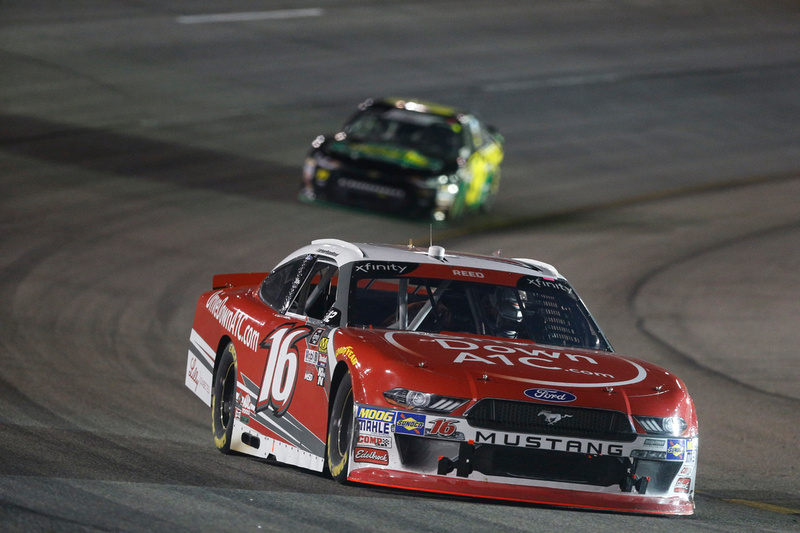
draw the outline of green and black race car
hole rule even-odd
[[[300,200],[330,202],[440,222],[455,220],[466,212],[487,210],[499,187],[500,165],[503,158],[503,137],[493,128],[484,124],[472,114],[434,103],[393,98],[365,101],[339,132],[329,138],[321,135],[312,142],[312,148],[305,162],[300,193]]]

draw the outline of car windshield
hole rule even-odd
[[[523,278],[532,281],[523,289],[506,285],[446,279],[385,276],[354,279],[350,290],[349,321],[351,326],[437,333],[457,333],[530,340],[542,344],[603,350],[611,350],[609,345],[575,292],[564,280],[549,280],[533,277]]]
[[[445,159],[455,159],[461,146],[461,134],[463,127],[458,121],[439,116],[397,109],[384,110],[368,109],[356,115],[344,128],[349,140],[357,142],[382,143],[396,145],[415,150],[425,155]]]

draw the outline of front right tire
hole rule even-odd
[[[230,447],[235,414],[237,373],[236,351],[233,343],[229,342],[222,353],[213,384],[212,403],[212,428],[215,445],[223,454],[232,454]]]
[[[340,483],[346,483],[348,474],[355,435],[353,393],[351,376],[349,372],[343,376],[336,393],[331,410],[327,438],[327,455],[328,467],[332,477]]]

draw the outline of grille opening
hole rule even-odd
[[[633,442],[636,438],[636,433],[626,413],[616,411],[566,406],[555,404],[535,403],[507,400],[483,399],[470,409],[466,416],[470,426],[499,431],[523,433],[532,433],[570,437],[599,439],[623,442]]]

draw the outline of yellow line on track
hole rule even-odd
[[[743,505],[771,512],[790,515],[800,515],[800,509],[789,508],[776,505],[753,501],[740,499],[723,499],[725,502]]]

